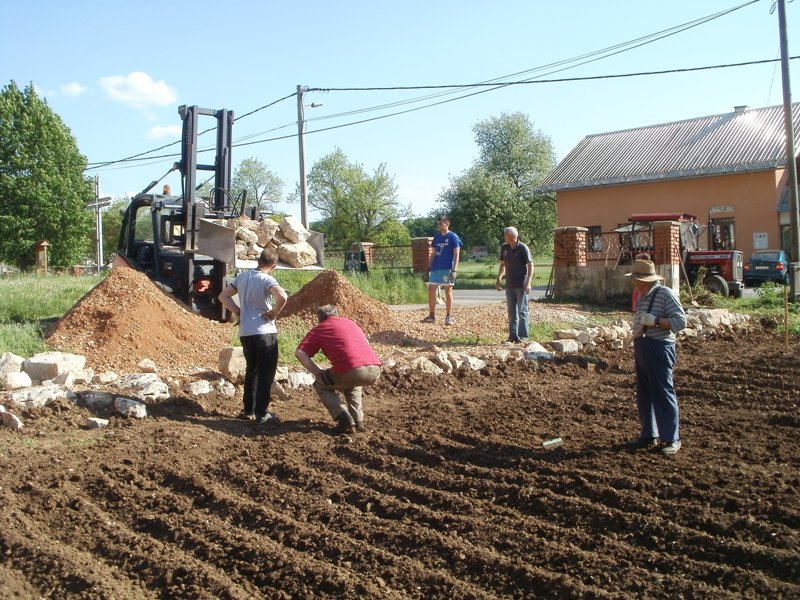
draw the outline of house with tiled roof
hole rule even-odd
[[[626,224],[630,215],[638,213],[686,213],[696,216],[700,222],[713,224],[721,248],[742,250],[746,261],[755,249],[775,248],[790,249],[784,114],[782,105],[756,109],[736,106],[733,112],[619,131],[588,135],[546,176],[540,187],[541,191],[556,193],[558,227],[588,227],[588,240]],[[800,124],[800,107],[800,103],[792,105],[795,132]]]

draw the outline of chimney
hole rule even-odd
[[[746,105],[737,105],[739,106],[734,106],[734,113],[742,113],[747,110],[750,107]]]

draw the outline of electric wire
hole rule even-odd
[[[303,92],[392,91],[438,89],[443,91],[428,95],[359,109],[304,119],[306,123],[345,117],[416,103],[443,96],[455,94],[465,89],[484,88],[467,94],[413,108],[333,126],[306,131],[310,134],[342,128],[409,113],[511,86],[550,83],[557,83],[691,72],[712,69],[728,68],[775,62],[777,59],[678,69],[609,75],[551,79],[539,79],[547,75],[593,62],[652,43],[709,22],[760,1],[750,0],[743,4],[663,30],[585,54],[476,83],[402,86],[330,88],[305,88]],[[179,144],[181,139],[125,158],[109,161],[88,163],[86,170],[103,170],[113,165],[155,159],[175,158],[178,154],[147,156],[155,152]],[[236,117],[235,122],[297,95],[294,91],[281,98]],[[296,133],[252,141],[240,141],[232,146],[237,147],[269,142],[296,137]],[[246,140],[296,125],[295,121],[268,130],[243,136],[240,140]],[[538,76],[518,81],[504,81],[509,77],[546,70],[553,69]],[[216,129],[212,127],[198,133],[200,135]],[[203,152],[213,151],[213,147],[197,150]]]

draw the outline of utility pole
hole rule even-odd
[[[89,208],[94,208],[95,212],[96,246],[96,271],[99,275],[103,262],[103,256],[104,252],[103,245],[103,237],[102,218],[100,208],[111,205],[112,197],[99,198],[99,176],[95,176],[95,198],[93,202],[86,203],[85,206]]]
[[[301,221],[304,227],[308,229],[309,225],[308,220],[308,196],[305,163],[304,136],[304,128],[305,126],[303,101],[304,97],[305,87],[301,85],[297,85],[297,118],[298,132],[300,183]]]
[[[789,61],[786,18],[785,11],[785,0],[778,0],[781,63],[783,94],[786,146],[786,163],[788,171],[788,181],[790,222],[791,258],[792,262],[790,266],[790,299],[794,301],[800,298],[800,236],[797,178],[796,155],[794,141],[793,118],[789,69]]]

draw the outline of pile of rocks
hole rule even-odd
[[[236,258],[243,260],[256,260],[264,249],[272,250],[278,256],[280,260],[295,268],[307,267],[318,263],[317,251],[307,242],[311,234],[302,224],[299,220],[291,216],[284,217],[279,224],[271,219],[256,221],[244,216],[226,222],[226,226],[236,229]]]

